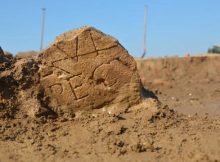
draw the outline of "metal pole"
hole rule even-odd
[[[41,33],[41,37],[40,48],[40,52],[43,48],[43,44],[44,34],[44,30],[45,16],[46,8],[42,8],[42,20]]]
[[[142,55],[141,58],[144,58],[147,52],[147,45],[146,47],[147,43],[147,39],[146,41],[147,35],[147,5],[145,5],[144,14],[144,42],[143,46],[144,50]]]

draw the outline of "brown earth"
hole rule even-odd
[[[153,59],[149,59],[138,61],[138,65],[139,73],[142,79],[143,84],[148,87],[155,92],[161,101],[165,104],[181,113],[188,115],[198,114],[203,116],[208,114],[212,116],[216,115],[220,115],[220,54],[209,54],[207,55],[201,55],[190,57],[186,57],[180,58],[176,57],[168,58]]]
[[[78,112],[73,120],[61,119],[52,120],[41,118],[34,119],[26,118],[22,119],[6,120],[1,121],[0,152],[0,157],[2,162],[43,161],[57,161],[55,162],[66,161],[68,162],[73,161],[219,161],[220,150],[219,147],[220,134],[219,130],[220,126],[219,118],[213,119],[205,118],[201,118],[197,116],[189,117],[179,115],[166,107],[162,107],[153,101],[148,99],[145,103],[131,108],[127,111],[113,112],[106,112],[102,109],[99,111],[95,110],[91,113],[85,112]]]
[[[91,161],[190,161],[211,161],[215,162],[220,161],[220,118],[217,113],[211,116],[200,114],[201,108],[199,104],[182,111],[187,105],[188,98],[197,94],[201,95],[196,97],[202,102],[204,98],[199,88],[208,93],[213,94],[207,102],[212,102],[211,98],[217,99],[218,91],[211,93],[219,84],[219,71],[217,58],[204,57],[207,59],[187,57],[188,61],[178,58],[164,60],[162,59],[157,59],[138,61],[139,72],[145,86],[149,87],[156,93],[162,102],[158,101],[153,93],[147,89],[143,89],[141,84],[135,71],[132,72],[136,79],[135,87],[140,87],[138,93],[133,88],[121,89],[121,86],[117,87],[120,90],[115,92],[112,96],[128,96],[124,99],[116,101],[122,105],[111,102],[96,108],[92,106],[88,109],[80,108],[76,112],[73,105],[74,113],[71,115],[64,115],[51,106],[51,99],[58,100],[54,93],[45,92],[46,83],[42,82],[42,70],[47,66],[54,71],[55,78],[53,82],[60,76],[60,73],[55,73],[54,66],[49,65],[50,61],[47,56],[47,50],[54,50],[51,55],[57,52],[52,45],[39,56],[17,57],[5,56],[3,52],[0,55],[0,125],[0,162],[29,162],[46,161],[50,162]],[[127,73],[127,68],[110,70],[115,75],[109,75],[118,80],[126,84],[133,83],[129,76],[125,83],[120,71]],[[130,56],[126,54],[127,57],[123,60],[125,66],[131,70],[130,63],[135,64]],[[64,107],[59,109],[70,111],[71,107],[64,102]],[[74,40],[73,38],[76,33],[74,32],[63,40]],[[177,98],[175,102],[179,101],[179,108],[173,104],[174,97]],[[205,77],[208,79],[198,84],[197,78],[199,81]],[[54,42],[56,45],[64,35],[63,35]],[[141,100],[137,101],[137,94],[141,95]],[[132,104],[124,104],[124,101],[131,101]],[[82,39],[89,41],[90,36],[87,37]],[[122,52],[127,52],[124,48],[120,47]],[[107,74],[104,69],[100,74]],[[201,69],[205,64],[208,68]],[[115,56],[121,56],[118,51]],[[199,115],[193,115],[195,110]],[[69,73],[72,74],[74,71],[70,69]],[[190,90],[191,96],[185,88]],[[87,62],[83,59],[88,65],[94,65]],[[62,106],[61,101],[56,103]],[[66,61],[64,64],[58,67],[67,65]],[[170,105],[171,109],[164,104]],[[82,73],[86,72],[80,68]],[[205,69],[207,72],[200,72]],[[85,35],[80,32],[80,36]],[[106,60],[110,57],[106,55]],[[72,64],[78,66],[76,62]],[[88,80],[83,82],[88,84]],[[198,88],[194,88],[196,84]],[[188,115],[181,114],[183,112]]]

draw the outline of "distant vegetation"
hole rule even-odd
[[[214,47],[208,49],[208,53],[219,53],[220,55],[220,46],[216,45],[212,46]]]

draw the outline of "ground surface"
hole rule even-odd
[[[138,65],[141,77],[145,86],[150,88],[155,92],[161,101],[161,103],[151,98],[146,99],[144,102],[131,108],[121,107],[105,109],[105,108],[89,112],[77,112],[73,118],[65,118],[47,119],[43,117],[39,118],[32,118],[25,116],[18,116],[14,119],[0,119],[0,162],[28,162],[47,161],[51,162],[93,161],[128,161],[132,162],[137,161],[187,161],[211,161],[215,162],[220,161],[220,109],[219,105],[220,93],[220,57],[188,57],[187,58],[151,59],[138,61]]]
[[[153,90],[162,102],[163,103],[169,105],[169,107],[174,109],[181,113],[188,115],[192,115],[196,114],[201,115],[207,115],[211,116],[220,115],[220,56],[216,55],[202,55],[195,57],[189,57],[179,58],[175,57],[171,58],[154,59],[150,59],[138,62],[139,70],[141,76],[145,86]]]

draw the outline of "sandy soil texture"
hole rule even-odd
[[[197,57],[150,59],[142,60],[137,61],[138,69],[142,82],[146,89],[141,89],[142,99],[140,102],[130,105],[125,104],[108,106],[104,105],[102,108],[96,109],[74,111],[71,116],[61,115],[52,109],[49,112],[49,107],[46,103],[47,99],[41,92],[39,87],[40,81],[38,73],[40,62],[37,57],[33,56],[15,58],[0,51],[0,162],[36,162],[41,161],[50,162],[95,161],[99,162],[108,161],[117,162],[121,161],[132,162],[144,162],[148,161],[153,162],[178,161],[195,162],[193,161],[216,162],[220,161],[220,88],[220,56],[201,56]]]
[[[155,93],[163,103],[169,105],[169,107],[174,109],[181,113],[188,115],[192,115],[196,114],[201,115],[209,115],[211,116],[220,115],[220,55],[216,55],[205,55],[190,57],[179,58],[177,57],[169,58],[153,59],[149,59],[141,61],[138,61],[138,66],[141,77],[145,87],[148,87],[155,92]]]
[[[75,118],[71,120],[65,119],[49,119],[39,118],[34,120],[26,118],[24,119],[17,119],[5,121],[1,120],[0,153],[0,158],[2,162],[43,161],[99,161],[218,161],[220,157],[220,150],[219,146],[220,142],[220,118],[212,118],[194,116],[190,117],[179,115],[174,111],[165,106],[160,105],[152,99],[149,99],[140,105],[131,108],[125,111],[122,109],[116,112],[101,110],[90,113],[86,112],[81,112],[77,113]]]

